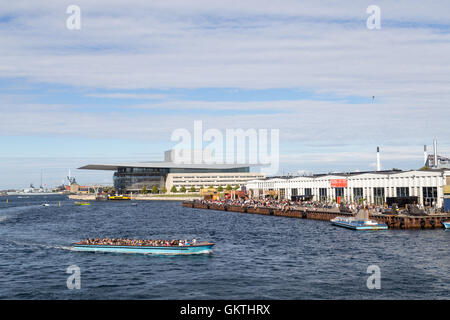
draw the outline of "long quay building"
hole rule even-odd
[[[249,196],[258,198],[276,194],[278,198],[292,200],[299,198],[317,201],[339,201],[357,202],[361,200],[373,204],[384,204],[388,197],[417,197],[418,204],[439,207],[448,207],[450,203],[450,169],[430,169],[428,170],[417,170],[405,171],[397,170],[320,174],[309,176],[287,177],[281,177],[253,180],[246,184]]]

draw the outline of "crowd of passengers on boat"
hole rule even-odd
[[[101,238],[103,239],[98,238],[94,239],[89,238],[86,240],[82,241],[76,244],[83,245],[106,245],[129,246],[185,246],[194,245],[197,243],[196,239],[192,239],[192,241],[185,240],[163,240],[159,239],[155,240],[149,239],[143,240],[124,238],[126,239],[118,238]]]

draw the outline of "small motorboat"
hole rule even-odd
[[[131,203],[131,206],[137,206],[139,204],[135,203]]]
[[[214,245],[214,243],[204,242],[194,244],[179,246],[162,246],[140,245],[96,245],[76,243],[73,246],[74,251],[106,252],[119,253],[129,253],[152,254],[177,255],[206,254],[212,252],[212,248]]]
[[[442,222],[443,225],[445,229],[450,229],[450,220],[448,221]]]
[[[74,205],[81,206],[87,206],[91,204],[88,202],[74,202]]]
[[[366,220],[353,217],[337,217],[331,220],[330,220],[332,224],[338,226],[355,230],[365,230],[363,231],[372,230],[387,230],[388,228],[386,224],[377,222],[378,221],[370,220]]]
[[[47,203],[43,203],[45,204],[42,204],[42,206],[47,207],[51,205]]]
[[[114,196],[108,196],[108,200],[131,200],[131,197],[122,195],[118,195]]]

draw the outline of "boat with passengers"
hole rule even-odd
[[[388,229],[387,225],[373,220],[367,220],[354,217],[337,217],[331,220],[332,224],[338,226],[355,230],[361,230],[365,231],[370,230],[384,230]]]
[[[105,252],[126,253],[158,254],[177,255],[200,254],[211,253],[214,243],[206,242],[198,242],[194,239],[190,242],[186,240],[161,240],[111,239],[100,239],[88,239],[74,244],[73,249],[77,251]]]

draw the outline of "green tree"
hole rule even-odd
[[[180,189],[181,194],[182,193],[185,193],[186,191],[186,189],[183,185]]]
[[[231,191],[232,189],[231,185],[227,185],[226,188],[227,191]]]
[[[144,186],[141,191],[142,194],[147,194],[148,192],[147,188],[145,187],[147,186]]]
[[[219,192],[223,192],[223,187],[221,186],[219,186],[217,190]]]
[[[175,186],[171,186],[173,187],[170,189],[170,192],[174,193],[178,192],[176,187]]]
[[[192,187],[188,190],[191,192],[195,192],[196,190],[194,186],[190,186]]]
[[[162,192],[163,194],[167,193],[167,188],[165,187],[162,188]]]
[[[157,194],[159,191],[158,187],[154,186],[153,186],[151,191],[152,191],[153,194]]]
[[[423,167],[418,170],[420,170],[424,171],[427,170],[431,170],[431,168],[427,166],[423,166]]]
[[[234,190],[238,190],[240,187],[241,186],[237,185],[234,187]]]

